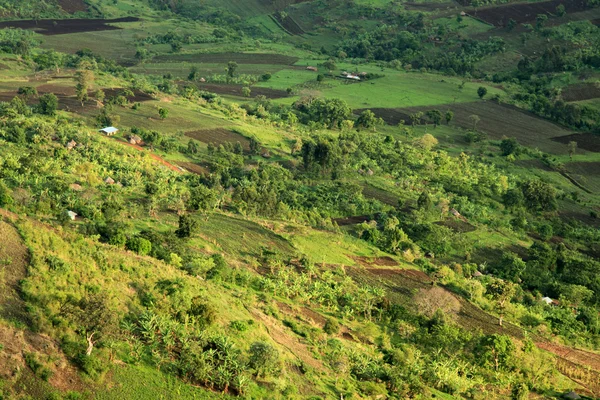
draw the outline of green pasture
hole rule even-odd
[[[373,257],[387,255],[387,254],[364,241],[358,239],[346,234],[321,231],[307,228],[302,228],[298,227],[289,231],[289,238],[296,248],[313,262],[318,263],[346,265],[356,265],[356,260],[352,257]]]
[[[488,88],[488,97],[496,95],[503,96],[505,92],[486,83],[472,82],[465,82],[463,90],[458,87],[464,82],[458,78],[426,73],[397,71],[389,69],[382,70],[374,65],[363,65],[339,64],[335,75],[344,70],[351,72],[370,72],[384,75],[383,77],[361,82],[351,81],[335,78],[329,78],[324,81],[321,90],[318,86],[313,89],[317,91],[324,97],[344,99],[352,108],[365,108],[369,107],[392,108],[438,105],[453,103],[473,102],[478,100],[477,90],[481,85]],[[296,78],[290,73],[286,72],[266,83],[273,86],[279,85],[284,86],[289,81],[299,81],[301,76],[314,79],[314,75],[304,73]],[[295,65],[316,65],[315,61],[301,60]],[[292,103],[292,98],[276,100],[282,103]]]
[[[286,90],[287,88],[291,88],[297,85],[300,85],[306,82],[316,80],[318,73],[313,71],[303,70],[281,69],[272,74],[271,80],[259,82],[256,86],[282,90]]]

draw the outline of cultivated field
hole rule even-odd
[[[250,141],[245,137],[239,134],[223,128],[217,128],[215,129],[210,129],[194,131],[185,133],[185,136],[206,143],[211,143],[217,145],[228,143],[233,143],[240,142],[246,152],[250,149],[249,145]]]
[[[474,125],[471,115],[476,115],[479,119],[476,129],[487,134],[489,139],[498,140],[507,137],[515,137],[520,144],[555,154],[567,154],[567,147],[559,144],[552,139],[558,136],[564,136],[572,133],[558,125],[529,113],[508,105],[498,104],[491,101],[478,101],[468,103],[450,104],[433,107],[404,108],[398,111],[405,114],[411,114],[419,111],[424,112],[436,108],[443,112],[451,109],[454,113],[454,120],[450,123],[465,129],[473,129]],[[382,118],[386,119],[387,113],[381,113]]]
[[[109,20],[105,19],[78,19],[32,20],[6,21],[0,22],[0,28],[16,28],[33,30],[43,35],[54,35],[111,30],[117,30],[122,28],[110,24],[114,23],[131,22],[139,21],[139,19],[134,17],[125,17],[123,18]]]
[[[600,152],[600,135],[597,135],[589,133],[579,133],[577,134],[572,134],[563,136],[553,137],[552,140],[559,143],[566,145],[570,142],[573,141],[577,142],[578,149],[582,149],[594,152]]]
[[[223,95],[229,95],[243,97],[243,92],[242,90],[244,86],[240,85],[220,84],[202,83],[198,83],[197,86],[199,89]],[[288,93],[283,90],[272,89],[258,86],[252,86],[250,96],[253,98],[259,95],[263,95],[268,98],[273,99],[277,99],[287,97],[289,97]]]
[[[224,52],[222,53],[208,53],[186,54],[172,54],[160,55],[154,58],[153,61],[176,62],[205,63],[216,63],[227,64],[230,60],[241,64],[293,65],[299,59],[296,57],[279,54],[257,53],[240,53]]]
[[[568,102],[586,100],[597,98],[600,98],[600,85],[592,83],[583,83],[579,84],[571,85],[563,89],[562,94],[563,100]]]
[[[495,7],[480,9],[474,11],[473,16],[494,25],[503,27],[507,25],[509,20],[512,19],[519,23],[530,23],[535,21],[538,14],[554,14],[558,5],[563,5],[567,13],[571,13],[586,10],[588,7],[585,0],[573,0],[569,1],[559,0],[553,0],[551,1],[537,2],[513,4]]]

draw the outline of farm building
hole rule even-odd
[[[73,140],[72,140],[68,143],[67,143],[66,147],[69,151],[70,150],[76,147],[77,144],[78,143]]]
[[[544,297],[543,296],[542,301],[548,305],[554,306],[558,306],[560,303],[556,300],[552,299],[548,297]]]
[[[74,212],[69,210],[68,212],[67,210],[67,213],[68,217],[72,220],[76,220],[76,218],[78,214]]]
[[[117,133],[118,131],[118,129],[114,127],[110,126],[112,127],[106,127],[99,130],[99,132],[101,132],[107,135],[107,136],[111,136]]]
[[[340,77],[345,79],[356,80],[361,80],[361,78],[357,75],[349,73],[344,71],[344,72],[341,73]]]
[[[136,135],[130,135],[129,139],[129,143],[131,144],[138,145],[142,143],[142,139],[140,136]]]
[[[315,72],[319,72],[318,71],[317,67],[311,66],[307,66],[306,69],[307,70]]]

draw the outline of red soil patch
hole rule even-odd
[[[398,262],[390,257],[389,256],[377,257],[370,258],[370,257],[359,256],[351,257],[361,265],[366,267],[379,266],[397,266]],[[405,271],[403,270],[399,270],[394,269],[389,271]],[[387,271],[389,270],[379,270],[382,271]]]
[[[562,143],[566,145],[570,142],[573,141],[577,142],[577,148],[595,152],[600,152],[600,135],[593,134],[589,133],[580,133],[578,134],[574,134],[563,136],[554,137],[550,140],[557,142]]]
[[[552,1],[512,4],[475,10],[473,16],[478,18],[493,25],[503,27],[507,25],[509,20],[512,19],[519,23],[530,23],[535,21],[538,14],[554,14],[556,11],[556,7],[562,4],[568,14],[589,9],[585,0],[572,0],[568,1],[562,0],[553,0]]]
[[[88,7],[86,3],[82,0],[58,0],[58,5],[66,12],[72,14],[78,12],[86,12],[88,11]]]
[[[172,170],[180,173],[183,172],[180,167],[174,165],[165,160],[159,156],[155,154],[151,153],[149,153],[150,157],[157,161],[166,167]],[[144,148],[138,145],[126,142],[120,141],[119,142],[131,147],[132,147],[140,151],[144,151]]]
[[[562,92],[562,99],[567,102],[576,101],[586,100],[600,97],[600,87],[595,84],[591,83],[583,83],[567,86]]]
[[[230,95],[240,97],[244,97],[242,90],[244,86],[242,85],[223,84],[211,83],[199,83],[197,85],[198,89],[223,95]],[[287,91],[261,87],[253,86],[251,88],[251,97],[255,97],[259,95],[262,95],[270,99],[276,99],[289,97]]]
[[[8,21],[0,22],[0,29],[9,27],[33,30],[43,35],[53,35],[77,33],[98,31],[115,30],[122,28],[107,24],[125,22],[134,22],[139,21],[139,18],[131,17],[115,19],[108,20],[106,19],[66,19],[44,20],[30,20]]]
[[[210,129],[194,131],[185,133],[185,136],[208,144],[209,143],[220,145],[226,143],[233,143],[240,142],[245,151],[249,151],[250,147],[250,140],[239,134],[223,128],[216,128],[214,129]]]

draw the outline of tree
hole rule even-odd
[[[576,152],[578,143],[575,141],[570,141],[568,144],[568,151],[571,161],[573,158],[573,156]]]
[[[192,66],[192,67],[189,74],[188,75],[188,80],[191,81],[196,81],[200,79],[200,75],[199,70],[196,66]]]
[[[169,111],[168,109],[161,107],[158,108],[158,113],[161,120],[165,120],[168,117]]]
[[[279,360],[279,353],[273,346],[267,343],[257,341],[252,344],[249,351],[249,365],[255,372],[256,377],[264,376],[275,371]]]
[[[137,60],[141,63],[143,63],[151,57],[151,55],[149,51],[147,49],[143,48],[138,48],[140,49],[137,49],[134,57]]]
[[[93,71],[87,70],[79,70],[76,74],[76,79],[77,83],[76,88],[76,94],[78,101],[80,101],[83,107],[84,102],[88,100],[88,91],[94,79]]]
[[[31,97],[37,96],[38,94],[37,90],[35,87],[29,86],[21,86],[23,87],[19,87],[17,93],[22,96],[26,99],[28,99]]]
[[[503,320],[503,316],[505,308],[507,304],[516,292],[516,285],[511,282],[506,281],[501,279],[493,279],[486,287],[486,291],[489,296],[496,302],[496,308],[499,313],[499,325],[502,326]]]
[[[479,362],[484,366],[493,366],[496,371],[501,370],[509,370],[514,366],[514,362],[516,347],[514,343],[510,337],[506,335],[494,334],[490,335],[486,335],[481,338],[475,351]]]
[[[38,107],[40,113],[45,115],[54,116],[56,113],[58,106],[58,100],[57,96],[52,93],[47,93],[39,97],[39,103]]]
[[[181,214],[179,217],[179,226],[175,233],[179,238],[189,238],[197,228],[198,224],[196,220],[191,216],[187,214]]]
[[[106,294],[102,293],[95,294],[89,294],[79,300],[75,301],[71,299],[63,309],[63,315],[67,316],[76,326],[76,330],[85,336],[87,343],[86,356],[90,356],[96,343],[105,335],[113,330],[115,323],[114,313],[108,307]]]
[[[94,94],[94,99],[96,100],[98,108],[99,107],[100,107],[105,99],[106,95],[104,91],[100,89],[98,89]]]
[[[556,189],[550,184],[537,179],[533,179],[524,182],[521,184],[521,188],[525,202],[525,206],[530,210],[545,211],[555,211],[558,207],[556,199]]]
[[[453,120],[454,116],[454,112],[450,110],[447,110],[445,114],[445,119],[447,124],[448,124]]]
[[[428,210],[432,208],[433,202],[431,198],[431,197],[427,191],[423,191],[420,195],[417,201],[417,207],[421,210]]]
[[[540,30],[544,27],[545,24],[548,19],[548,16],[545,14],[538,14],[536,17],[536,22],[535,29],[539,31]]]
[[[430,150],[435,146],[438,144],[438,140],[432,135],[428,133],[427,133],[422,136],[422,137],[417,139],[414,141],[415,145],[416,145],[426,150]]]
[[[518,143],[515,138],[505,138],[501,141],[500,146],[501,153],[503,156],[507,156],[513,154],[518,154],[520,149],[520,147]]]
[[[249,149],[251,154],[255,155],[259,154],[261,147],[260,143],[255,137],[251,137],[249,140]]]
[[[233,61],[229,61],[227,65],[226,70],[228,78],[233,78],[238,66],[237,62]]]
[[[250,97],[251,95],[251,88],[246,86],[241,89],[243,97]]]
[[[381,125],[384,121],[382,119],[377,117],[371,110],[364,110],[359,116],[356,121],[355,126],[360,127],[367,129],[371,128],[375,129],[377,125]]]
[[[557,16],[562,17],[566,15],[566,12],[565,7],[563,4],[559,4],[556,8],[556,12]]]
[[[481,86],[477,89],[477,93],[481,100],[483,98],[487,93],[488,92],[486,87]]]
[[[336,65],[335,61],[331,59],[329,59],[322,64],[324,68],[331,72],[331,71],[335,70],[337,66]]]
[[[510,18],[507,24],[507,29],[510,33],[516,27],[517,23],[515,19]]]
[[[432,109],[434,110],[427,111],[426,115],[433,123],[435,129],[440,124],[442,119],[442,112],[436,109]]]
[[[152,250],[152,243],[148,240],[142,237],[137,236],[127,240],[126,245],[127,249],[135,252],[140,255],[149,255]]]

